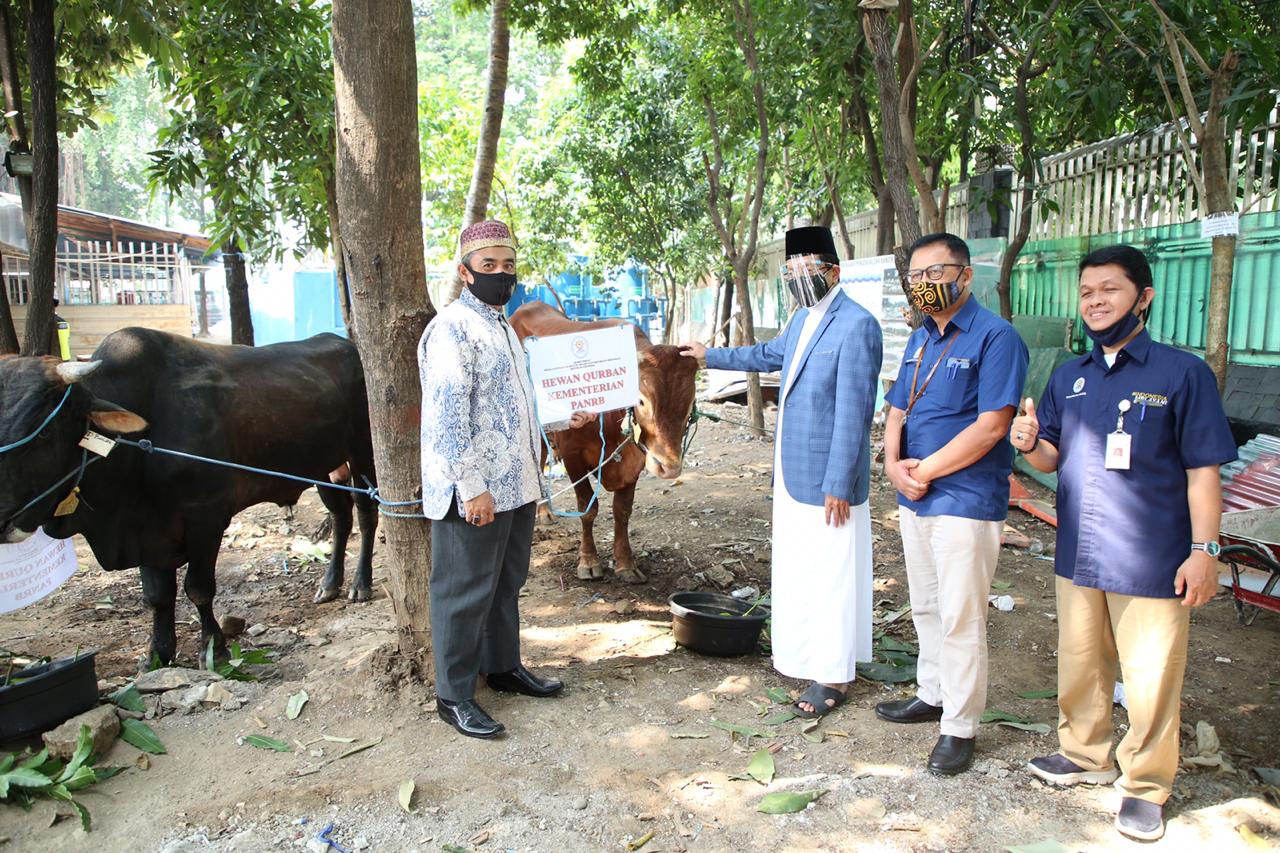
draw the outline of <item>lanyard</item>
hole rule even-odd
[[[921,355],[917,362],[913,377],[908,403],[904,416],[909,415],[915,404],[924,393],[949,350],[961,334],[961,330],[957,328],[954,336],[940,354],[917,392],[917,382],[921,365],[924,359],[924,349],[922,345]]]

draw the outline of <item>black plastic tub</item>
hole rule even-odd
[[[760,632],[770,614],[768,607],[738,600],[724,594],[703,592],[677,592],[668,598],[673,619],[673,631],[677,643],[699,653],[718,656],[733,656],[747,654],[756,650]]]
[[[88,651],[76,656],[30,667],[10,673],[8,683],[0,687],[0,740],[47,730],[76,715],[92,708],[99,701],[94,658],[97,651]]]

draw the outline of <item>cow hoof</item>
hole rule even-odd
[[[577,578],[581,580],[589,580],[600,577],[600,568],[598,564],[593,566],[580,563],[577,568]]]
[[[597,564],[591,567],[592,579],[602,579],[605,573],[603,565],[597,563]]]
[[[335,587],[321,587],[316,593],[313,599],[315,604],[326,603],[335,600],[339,597],[341,592],[339,588]]]
[[[638,567],[626,570],[621,570],[616,572],[616,577],[623,582],[629,584],[639,584],[648,581],[646,576]]]
[[[352,586],[349,591],[349,600],[353,602],[367,602],[372,600],[372,592],[370,587],[358,587]]]

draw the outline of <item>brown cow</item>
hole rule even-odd
[[[684,436],[694,405],[696,362],[680,355],[677,346],[654,345],[638,327],[634,326],[640,377],[640,398],[632,416],[640,431],[639,445],[623,434],[626,412],[618,411],[603,414],[605,463],[600,476],[602,487],[613,494],[615,574],[626,583],[642,583],[647,578],[635,563],[629,536],[629,524],[637,480],[644,467],[660,478],[672,480],[681,474]],[[593,484],[583,477],[600,463],[601,454],[600,423],[591,423],[580,428],[557,431],[548,435],[558,457],[562,459],[571,482],[581,480],[575,487],[579,511],[585,510],[593,493]],[[545,303],[529,303],[516,310],[509,320],[520,338],[556,335],[621,325],[628,322],[617,318],[584,323],[572,320]],[[584,515],[577,573],[582,580],[603,576],[592,527],[599,508],[597,503]]]

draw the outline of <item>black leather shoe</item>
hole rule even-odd
[[[451,725],[460,733],[466,736],[485,739],[497,737],[505,731],[504,725],[494,720],[473,700],[451,701],[437,698],[437,712],[440,717]]]
[[[942,735],[938,740],[929,757],[927,766],[930,771],[939,775],[953,776],[963,772],[971,766],[977,738],[963,738],[954,736]]]
[[[917,697],[906,700],[889,701],[878,703],[875,707],[875,713],[879,718],[896,723],[917,723],[937,721],[941,719],[943,712],[943,706],[934,706],[924,702]]]
[[[541,679],[522,664],[508,672],[490,674],[486,676],[487,683],[494,691],[511,692],[541,698],[553,696],[563,689],[564,683],[557,679]]]

